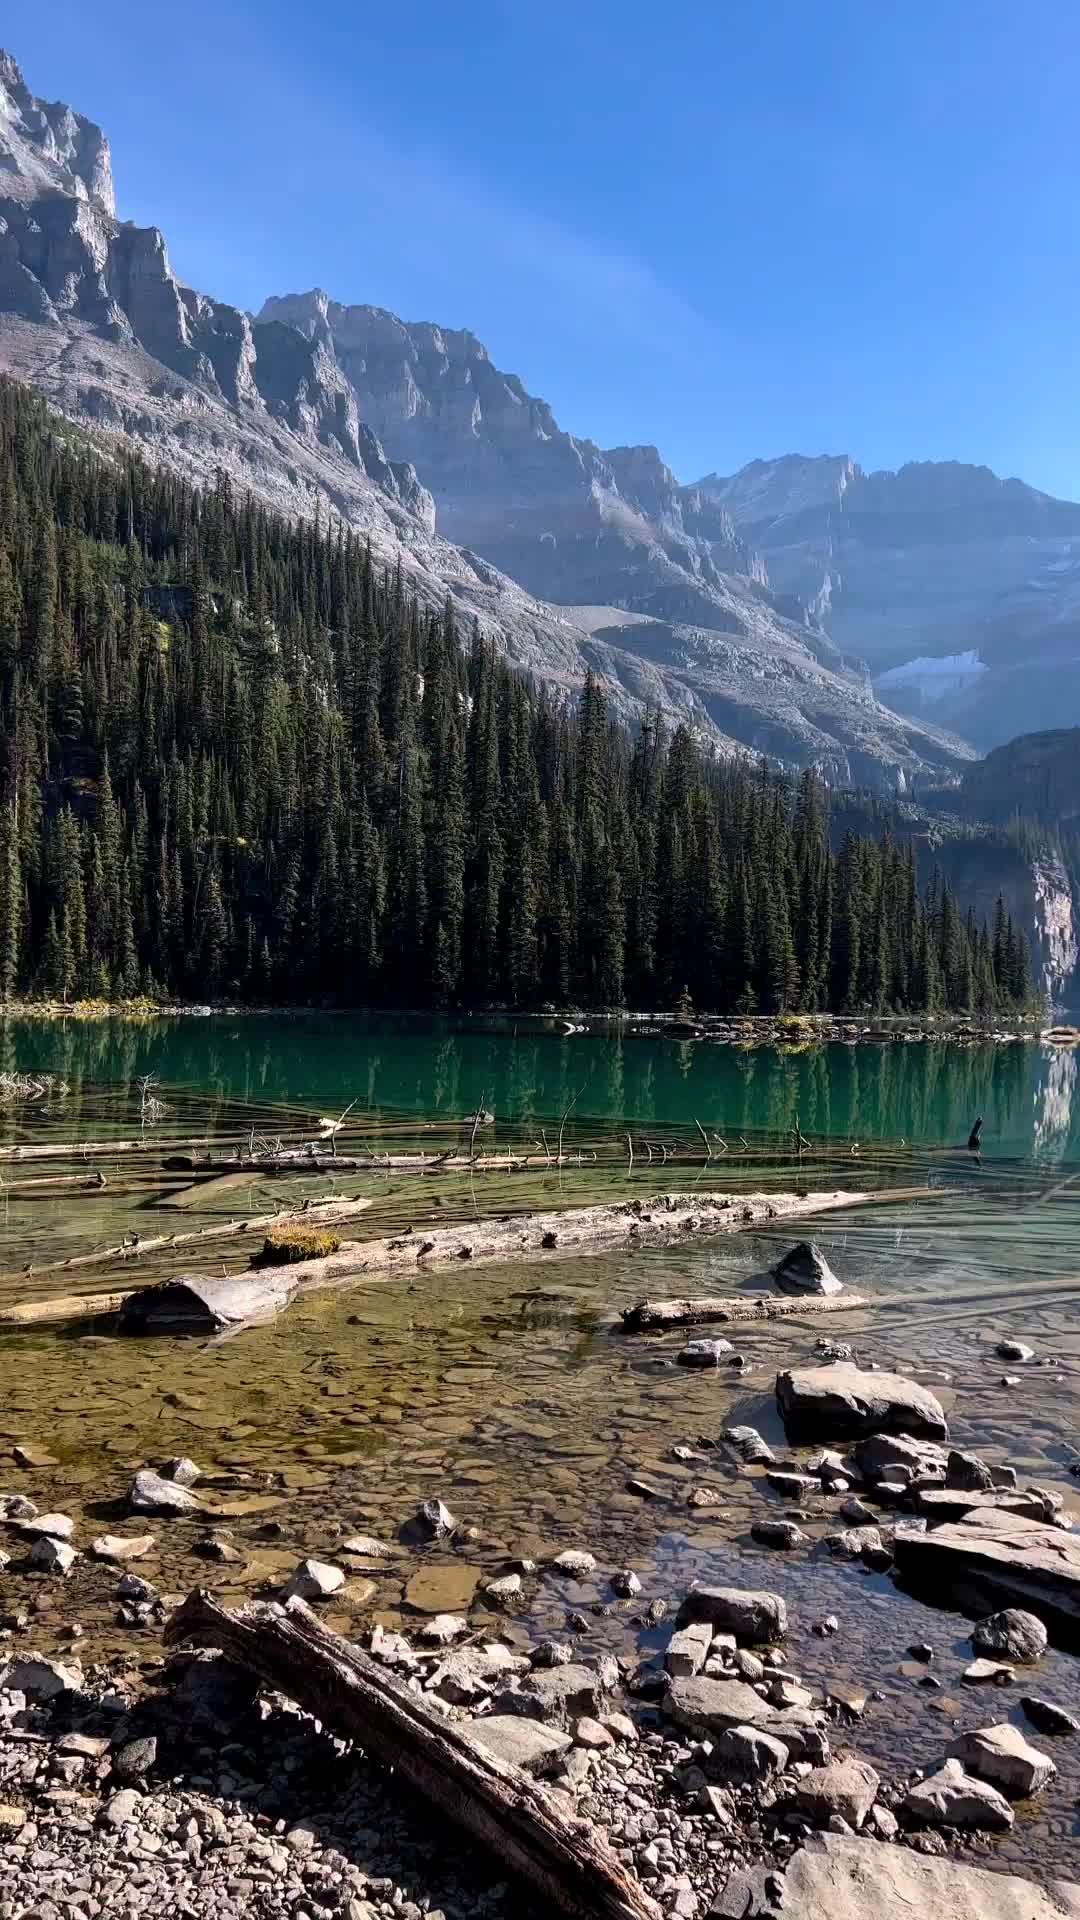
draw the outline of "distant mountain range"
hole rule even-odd
[[[986,749],[1022,731],[1059,726],[1063,719],[1080,719],[1080,505],[1054,498],[1015,479],[1002,480],[987,468],[954,462],[908,464],[898,471],[865,472],[849,456],[789,457],[754,462],[727,479],[711,473],[696,488],[728,512],[741,537],[764,557],[773,586],[804,599],[845,655],[869,660],[878,692],[904,710],[936,716]]]
[[[449,593],[522,670],[570,695],[591,667],[607,681],[614,709],[628,718],[655,708],[723,751],[761,751],[793,767],[815,762],[832,782],[898,790],[957,777],[978,746],[1045,723],[1080,693],[1080,509],[978,468],[934,464],[866,475],[849,457],[785,458],[681,486],[653,447],[602,448],[561,431],[548,405],[498,368],[472,333],[404,322],[379,308],[339,305],[320,291],[270,298],[256,317],[186,288],[175,278],[161,233],[118,221],[107,138],[73,110],[33,98],[12,58],[0,55],[0,368],[35,385],[69,417],[136,442],[151,457],[206,483],[222,469],[235,484],[289,514],[336,513],[367,532],[377,555],[434,605]]]

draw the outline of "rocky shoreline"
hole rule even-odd
[[[874,1680],[807,1683],[786,1647],[791,1602],[770,1589],[703,1585],[651,1599],[632,1566],[604,1568],[587,1545],[562,1548],[544,1563],[507,1559],[463,1613],[430,1613],[406,1633],[374,1622],[356,1637],[387,1677],[501,1759],[538,1778],[557,1804],[604,1836],[661,1911],[682,1920],[775,1915],[827,1920],[847,1878],[872,1887],[879,1920],[910,1911],[911,1873],[927,1914],[959,1908],[996,1920],[1021,1884],[1031,1920],[1043,1914],[1036,1889],[998,1873],[950,1882],[1038,1799],[1053,1800],[1060,1744],[1080,1734],[1080,1720],[1043,1693],[1037,1674],[1049,1641],[1080,1625],[1080,1543],[1062,1493],[949,1444],[947,1420],[933,1393],[907,1376],[854,1365],[845,1344],[820,1339],[813,1365],[780,1373],[776,1391],[792,1445],[779,1457],[754,1428],[736,1427],[694,1441],[704,1465],[712,1448],[762,1488],[754,1539],[784,1559],[813,1545],[799,1521],[825,1508],[836,1521],[823,1550],[853,1570],[902,1568],[917,1545],[952,1540],[959,1574],[935,1573],[938,1601],[955,1605],[990,1543],[999,1551],[990,1580],[1001,1603],[975,1624],[960,1684],[971,1710],[929,1735],[908,1770],[885,1776],[860,1751],[860,1724],[875,1696]],[[207,1529],[194,1547],[205,1563],[243,1556],[202,1504],[196,1464],[180,1458],[137,1470],[126,1501],[133,1525],[87,1543],[133,1653],[83,1669],[80,1621],[56,1616],[80,1548],[71,1519],[15,1494],[0,1499],[13,1573],[31,1570],[43,1602],[3,1616],[0,1679],[0,1920],[83,1920],[148,1912],[358,1920],[469,1920],[546,1912],[387,1771],[296,1706],[206,1650],[160,1656],[155,1643],[181,1596],[161,1593],[132,1569],[153,1549],[155,1532],[193,1518]],[[392,1541],[345,1534],[329,1559],[305,1556],[273,1591],[278,1603],[306,1615],[403,1552],[467,1550],[472,1532],[434,1495]],[[627,1604],[637,1651],[586,1654],[577,1638],[591,1621],[570,1598],[586,1583]],[[534,1639],[520,1617],[538,1580],[566,1584],[566,1632]],[[843,1667],[844,1620],[826,1615],[798,1621]],[[908,1649],[926,1688],[942,1688],[932,1645]],[[1040,1361],[1022,1342],[1001,1342],[1001,1362],[1022,1369]],[[1080,1887],[1045,1913],[1080,1911]],[[993,1710],[1019,1698],[1022,1727]],[[50,1623],[59,1654],[40,1651]]]

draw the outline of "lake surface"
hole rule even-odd
[[[682,1336],[626,1337],[617,1312],[638,1298],[757,1289],[792,1232],[781,1227],[693,1246],[438,1270],[306,1297],[277,1322],[223,1342],[118,1339],[109,1320],[0,1331],[0,1453],[22,1441],[47,1450],[48,1465],[2,1464],[0,1486],[74,1515],[78,1545],[106,1530],[141,1531],[123,1512],[132,1469],[185,1452],[202,1467],[203,1515],[148,1522],[156,1546],[137,1569],[168,1595],[207,1583],[232,1602],[279,1582],[305,1553],[332,1560],[356,1530],[396,1545],[390,1561],[356,1565],[325,1616],[349,1634],[448,1608],[516,1637],[568,1631],[584,1649],[646,1654],[667,1635],[642,1623],[647,1600],[677,1601],[695,1577],[781,1590],[793,1609],[789,1664],[812,1686],[866,1698],[850,1742],[887,1773],[937,1764],[953,1727],[1022,1716],[1011,1695],[962,1687],[968,1624],[827,1553],[820,1538],[838,1524],[835,1500],[816,1497],[797,1517],[815,1545],[785,1556],[752,1542],[752,1520],[791,1509],[715,1444],[727,1424],[754,1423],[788,1457],[772,1394],[777,1367],[809,1362],[822,1335],[852,1342],[861,1361],[910,1370],[944,1400],[956,1442],[1058,1490],[1076,1512],[1080,1359],[1080,1128],[1073,1056],[1035,1045],[964,1048],[914,1043],[778,1052],[608,1033],[570,1036],[494,1023],[309,1015],[80,1025],[8,1023],[0,1068],[56,1072],[68,1090],[0,1110],[0,1141],[145,1140],[144,1151],[96,1158],[108,1185],[79,1193],[28,1185],[61,1169],[86,1177],[81,1158],[2,1165],[0,1301],[130,1286],[177,1270],[246,1264],[228,1244],[197,1260],[135,1255],[50,1275],[46,1266],[120,1240],[223,1222],[331,1190],[372,1199],[363,1234],[679,1187],[735,1191],[854,1186],[887,1196],[871,1208],[815,1221],[813,1231],[844,1283],[869,1301],[834,1316],[728,1329],[748,1368],[697,1374],[675,1364]],[[479,1101],[496,1112],[484,1150],[553,1139],[575,1093],[565,1135],[575,1163],[561,1170],[411,1178],[368,1173],[242,1181],[220,1191],[162,1171],[166,1138],[292,1134],[355,1102],[341,1145],[450,1144]],[[90,1654],[126,1655],[152,1668],[157,1634],[116,1624],[114,1570],[83,1558],[67,1583],[44,1582],[15,1565],[3,1576],[4,1606],[32,1610],[33,1644],[57,1647],[74,1613]],[[992,1857],[1073,1873],[1080,1741],[1052,1743],[1061,1776]],[[579,1584],[542,1572],[527,1579],[520,1614],[496,1614],[480,1591],[514,1556],[543,1557],[570,1544],[595,1553],[598,1572]],[[411,1544],[406,1526],[421,1500],[436,1493],[473,1532],[449,1549]],[[1080,1660],[1052,1651],[1031,1689],[1080,1711]],[[1030,1342],[1038,1361],[1009,1389],[994,1346],[1004,1334]],[[142,1130],[137,1076],[152,1073],[170,1112]],[[195,1549],[209,1526],[228,1530],[238,1561],[208,1562]],[[926,1691],[906,1649],[931,1642],[941,1691]],[[608,1576],[626,1566],[640,1574],[642,1601],[616,1601]],[[986,1120],[982,1161],[962,1150],[976,1112]],[[841,1633],[824,1641],[811,1630],[825,1612],[838,1615]],[[699,1486],[715,1489],[717,1507],[688,1504]],[[796,1111],[810,1147],[797,1155],[791,1133]],[[634,1477],[654,1486],[651,1500],[629,1491]]]
[[[63,1076],[76,1096],[85,1086],[123,1088],[145,1073],[213,1102],[285,1103],[336,1114],[355,1100],[363,1113],[458,1119],[482,1103],[496,1114],[497,1138],[556,1121],[575,1097],[575,1125],[690,1126],[696,1120],[723,1133],[790,1129],[797,1112],[806,1135],[963,1145],[976,1113],[984,1115],[986,1154],[1080,1159],[1080,1107],[1077,1054],[1030,1044],[961,1046],[946,1042],[740,1048],[716,1043],[650,1038],[629,1028],[564,1036],[556,1023],[522,1019],[304,1013],[100,1022],[9,1021],[0,1026],[0,1070],[50,1070]]]

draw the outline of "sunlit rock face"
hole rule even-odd
[[[866,472],[847,456],[756,461],[731,476],[707,475],[698,487],[726,509],[743,540],[763,554],[773,588],[798,593],[815,611],[843,653],[869,662],[880,697],[912,714],[929,713],[986,749],[1028,729],[1051,727],[1063,712],[1080,711],[1080,505],[1054,498],[1016,479],[1002,479],[988,469],[956,462],[912,463],[896,471]]]

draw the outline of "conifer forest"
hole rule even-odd
[[[811,771],[794,782],[765,767],[702,757],[688,731],[645,721],[634,737],[608,714],[601,686],[590,680],[573,708],[517,678],[477,633],[459,632],[452,610],[426,611],[373,562],[363,537],[339,525],[288,524],[220,484],[202,496],[176,477],[76,435],[16,383],[0,388],[0,996],[217,998],[358,1005],[671,1007],[684,997],[708,1010],[1015,1011],[1032,1001],[1028,943],[1001,906],[989,927],[964,916],[939,876],[920,890],[912,850],[887,836],[830,842],[827,795]]]

